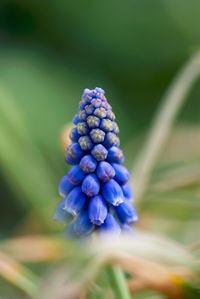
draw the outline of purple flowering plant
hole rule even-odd
[[[72,165],[67,175],[62,178],[59,185],[59,190],[62,200],[58,205],[54,215],[54,220],[67,225],[66,234],[76,236],[84,236],[98,230],[102,234],[110,234],[114,236],[120,235],[121,231],[132,232],[131,224],[135,223],[138,219],[135,209],[132,203],[133,199],[133,194],[130,186],[128,182],[130,178],[130,173],[122,164],[124,161],[124,155],[120,148],[119,129],[111,106],[106,99],[104,90],[97,87],[94,90],[85,89],[78,107],[78,111],[73,120],[75,127],[71,130],[70,137],[72,143],[67,147],[65,160],[68,164]]]

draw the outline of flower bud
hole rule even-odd
[[[81,101],[80,101],[78,110],[80,111],[83,110],[88,103],[89,101],[88,102],[89,98],[85,97],[84,98],[83,97]]]
[[[79,113],[79,118],[81,121],[85,121],[87,119],[87,115],[85,110],[81,110]]]
[[[72,121],[74,125],[76,125],[80,122],[78,114],[76,114],[73,119],[73,121]]]
[[[104,182],[107,182],[115,176],[115,172],[114,168],[107,162],[103,161],[101,162],[100,162],[97,168],[97,175],[100,180]]]
[[[102,143],[104,140],[105,136],[105,132],[99,129],[92,129],[90,133],[91,138],[94,143]]]
[[[106,131],[107,132],[114,130],[113,129],[113,122],[111,120],[107,119],[103,119],[101,122],[101,126],[100,126],[102,130]]]
[[[82,150],[87,151],[91,149],[92,149],[93,145],[91,138],[88,136],[83,136],[79,138],[78,141],[79,144]]]
[[[102,102],[100,99],[96,98],[92,100],[91,103],[93,106],[93,107],[98,108],[101,106],[101,102]]]
[[[107,160],[112,163],[123,163],[124,161],[124,157],[123,153],[121,149],[115,146],[113,146],[109,148],[108,153]]]
[[[85,235],[90,234],[93,228],[93,225],[90,220],[88,216],[88,214],[87,210],[85,210],[82,212],[81,213],[73,224],[73,229],[77,236],[78,235]]]
[[[77,142],[80,136],[78,133],[77,128],[73,128],[71,131],[70,136],[71,141],[73,142]]]
[[[114,122],[112,123],[113,131],[116,135],[117,134],[119,133],[119,128],[116,122]]]
[[[115,163],[112,163],[112,165],[115,170],[115,177],[114,177],[117,182],[122,185],[126,183],[127,183],[127,182],[130,178],[130,174],[128,170],[123,166]]]
[[[82,184],[81,188],[84,193],[89,197],[90,197],[94,196],[98,194],[100,189],[100,184],[98,179],[96,175],[94,174],[90,174],[86,176],[82,183]]]
[[[132,202],[126,200],[115,208],[116,212],[118,217],[122,223],[130,224],[134,223],[138,221],[138,217],[135,210],[134,206],[130,203]]]
[[[92,104],[88,105],[86,105],[85,108],[85,110],[87,114],[88,115],[92,114],[94,112],[94,108]]]
[[[108,132],[105,137],[105,141],[104,142],[105,146],[109,148],[109,147],[116,146],[118,147],[120,144],[119,137],[118,139],[117,135],[111,132]]]
[[[85,173],[91,173],[95,171],[97,164],[96,160],[90,155],[87,155],[83,157],[80,162],[80,166]]]
[[[111,179],[111,180],[107,182],[102,184],[102,194],[105,200],[109,203],[115,206],[116,206],[123,202],[124,199],[122,190],[119,184],[113,179]]]
[[[91,92],[91,90],[87,88],[85,88],[83,94],[82,98],[83,97],[87,95]]]
[[[102,107],[106,109],[107,110],[111,110],[112,109],[111,105],[106,101],[108,100],[104,100],[103,102],[102,100],[101,107]]]
[[[86,201],[86,196],[82,191],[80,186],[73,188],[72,190],[64,200],[64,204],[65,204],[63,209],[74,216],[78,215],[85,205]]]
[[[118,236],[119,236],[121,231],[120,227],[118,223],[112,214],[108,213],[106,218],[104,222],[101,226],[100,229],[100,233],[104,235],[105,234],[106,234],[117,237]]]
[[[64,176],[60,181],[59,186],[59,193],[62,197],[66,197],[71,190],[75,187],[68,179],[68,175]]]
[[[54,221],[58,222],[62,224],[66,224],[70,222],[73,218],[73,216],[65,210],[63,209],[65,205],[64,202],[64,200],[62,200],[58,205],[54,213],[53,217]]]
[[[108,152],[104,146],[100,144],[96,145],[95,145],[91,152],[91,153],[96,160],[98,161],[102,161],[106,159],[107,158],[107,154]]]
[[[88,127],[86,122],[80,122],[79,124],[78,122],[77,128],[78,134],[81,135],[87,135],[88,131]]]
[[[88,115],[87,121],[88,127],[91,128],[95,128],[99,127],[100,121],[100,119],[98,117],[91,115],[89,117]]]
[[[72,166],[68,173],[68,180],[74,185],[79,185],[82,181],[85,175],[84,171],[81,169],[79,165],[74,165],[76,166]]]
[[[133,194],[132,190],[129,183],[124,184],[123,186],[121,186],[124,196],[126,199],[131,201],[132,202],[134,197]]]
[[[94,224],[99,226],[100,225],[103,223],[107,215],[107,207],[105,202],[102,196],[101,195],[97,195],[97,196],[91,198],[89,202],[88,211],[89,217],[91,222]]]
[[[113,121],[114,119],[115,121],[115,114],[111,111],[113,110],[108,110],[107,113],[107,118]]]
[[[67,163],[72,164],[78,164],[83,155],[83,151],[82,151],[80,146],[79,143],[73,143],[69,145],[66,151],[66,154],[65,159]]]
[[[102,108],[96,108],[94,112],[94,116],[95,115],[100,118],[102,119],[106,117],[107,114],[105,108],[101,107]]]
[[[96,96],[97,92],[94,88],[94,90],[92,90],[89,92],[89,96],[93,97],[94,99]]]
[[[97,87],[94,89],[98,92],[96,93],[100,93],[104,95],[105,91],[101,88],[99,87]]]

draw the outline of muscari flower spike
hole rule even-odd
[[[72,165],[67,175],[62,178],[59,185],[59,190],[62,200],[58,205],[54,215],[54,220],[68,225],[66,232],[76,236],[82,236],[90,234],[94,231],[98,231],[102,234],[118,235],[123,231],[131,233],[131,224],[135,223],[138,219],[136,211],[132,204],[133,196],[131,188],[128,182],[130,178],[130,173],[122,164],[124,161],[123,151],[119,148],[120,142],[118,135],[119,131],[112,108],[105,97],[104,92],[101,88],[96,87],[94,90],[85,89],[79,105],[78,111],[73,120],[75,126],[72,130],[70,136],[72,143],[68,146],[65,159],[67,163]]]

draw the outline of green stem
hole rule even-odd
[[[130,299],[131,297],[128,289],[126,280],[125,276],[123,272],[120,268],[116,266],[111,265],[107,267],[108,274],[110,282],[115,294],[115,298],[118,299]]]

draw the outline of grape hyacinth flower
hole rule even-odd
[[[79,105],[78,111],[73,120],[75,126],[72,130],[70,136],[72,143],[67,147],[65,159],[67,163],[72,165],[67,175],[62,178],[59,185],[59,190],[62,200],[58,205],[53,219],[64,224],[70,224],[67,229],[71,233],[75,236],[82,236],[90,234],[94,231],[98,231],[102,234],[108,234],[118,236],[121,231],[131,231],[131,224],[135,223],[138,219],[135,209],[132,204],[133,198],[133,194],[130,186],[128,182],[130,178],[130,173],[122,164],[124,161],[123,151],[119,148],[120,142],[118,135],[119,131],[112,108],[108,103],[103,90],[97,87],[93,90],[85,89]]]

